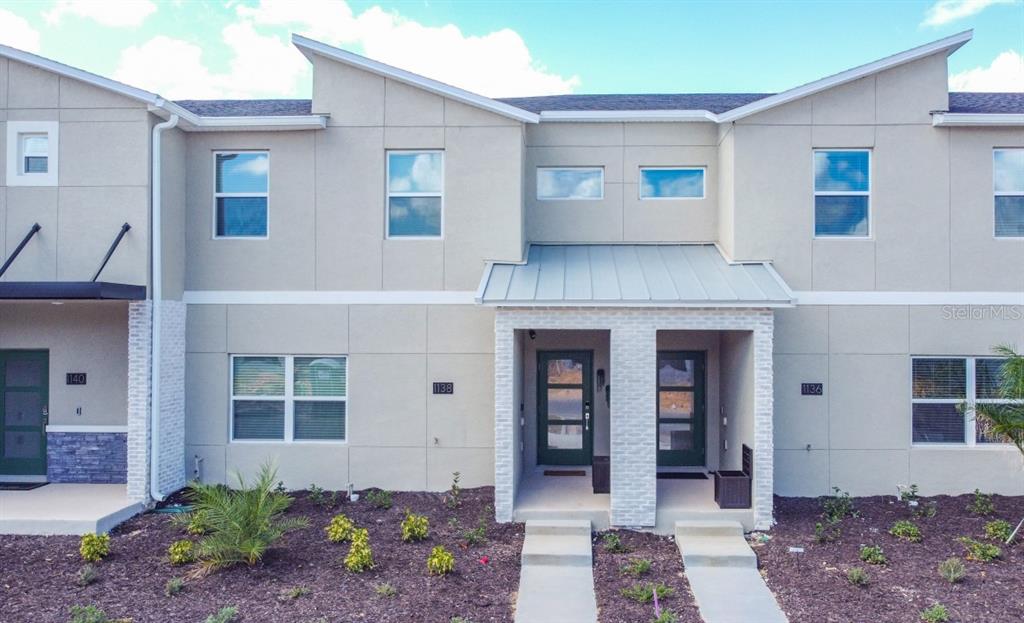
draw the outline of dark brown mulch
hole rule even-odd
[[[681,556],[672,538],[649,533],[624,530],[615,530],[596,534],[593,551],[594,565],[593,573],[600,623],[648,623],[654,619],[654,603],[642,604],[621,595],[621,590],[642,582],[661,582],[674,589],[674,594],[661,602],[662,609],[669,609],[676,614],[678,623],[702,623],[687,580],[684,574]],[[620,570],[632,559],[647,559],[652,563],[650,572],[638,578],[624,574]],[[617,534],[628,551],[621,553],[613,553],[606,550],[603,543],[603,536],[610,533]]]
[[[775,498],[776,527],[771,531],[772,541],[756,549],[769,584],[792,623],[813,623],[862,621],[877,623],[918,623],[920,611],[937,602],[946,606],[954,623],[1006,623],[1024,621],[1024,547],[1018,543],[1010,547],[1003,546],[1003,560],[988,563],[965,561],[968,576],[961,584],[951,585],[939,575],[938,564],[951,557],[964,558],[965,549],[955,539],[964,535],[984,542],[984,523],[999,518],[1015,525],[1024,514],[1024,497],[993,497],[996,513],[989,517],[975,517],[966,510],[974,496],[940,496],[923,500],[937,503],[937,516],[912,520],[920,527],[924,540],[916,544],[896,539],[887,532],[895,520],[911,518],[907,506],[896,502],[893,496],[854,499],[859,517],[846,519],[841,523],[842,535],[835,543],[819,544],[814,541],[814,525],[821,512],[820,500],[801,498]],[[889,563],[884,566],[869,565],[858,560],[861,544],[881,546]],[[864,589],[853,586],[846,578],[847,569],[854,566],[864,567],[870,575],[870,582]],[[806,548],[804,553],[788,553],[791,546]]]
[[[97,565],[100,581],[88,587],[76,586],[76,574],[83,564],[78,556],[78,537],[0,537],[0,619],[6,623],[65,623],[71,606],[95,604],[112,617],[131,617],[134,623],[159,622],[200,623],[223,606],[238,606],[241,622],[428,622],[447,623],[457,615],[478,623],[511,621],[518,582],[523,525],[493,523],[493,488],[463,489],[463,504],[454,511],[447,508],[440,493],[394,493],[394,506],[388,510],[373,509],[364,498],[355,503],[343,502],[333,509],[323,509],[300,493],[288,515],[309,517],[311,527],[286,535],[261,563],[253,568],[235,567],[189,583],[181,593],[169,598],[163,593],[168,579],[186,574],[189,568],[173,567],[166,560],[167,546],[185,535],[171,526],[167,515],[148,514],[132,519],[114,532],[110,556]],[[324,527],[337,511],[347,514],[357,525],[368,528],[377,568],[362,574],[349,573],[341,564],[349,546],[326,541]],[[411,545],[400,541],[400,523],[406,507],[430,517],[430,538]],[[445,578],[428,576],[425,562],[431,549],[441,543],[455,553],[456,571]],[[464,548],[462,534],[476,525],[480,516],[488,519],[488,543]],[[373,587],[387,581],[399,591],[393,598],[377,597]],[[297,587],[305,587],[310,593],[291,600],[281,594]]]

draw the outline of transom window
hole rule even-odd
[[[994,216],[996,237],[1024,237],[1024,149],[997,149],[993,151],[994,187]]]
[[[387,156],[387,238],[438,238],[442,236],[443,226],[443,151],[388,151]]]
[[[347,358],[343,356],[246,356],[231,357],[231,417],[232,439],[238,441],[345,441],[347,433]]]
[[[603,198],[603,181],[604,172],[602,167],[539,167],[536,172],[537,178],[537,199],[542,200],[599,200]]]
[[[705,169],[701,167],[640,167],[640,199],[702,199],[705,195],[704,185],[705,175]]]
[[[223,152],[215,152],[214,234],[216,238],[268,238],[269,179],[269,151],[243,151]]]
[[[870,230],[870,150],[814,150],[814,207],[815,237],[869,237]]]
[[[1000,370],[1006,359],[979,357],[917,357],[913,359],[912,382],[912,442],[921,444],[936,443],[973,445],[1006,442],[989,433],[984,421],[976,418],[972,406],[979,403],[1004,404],[1010,402],[1000,398]],[[967,405],[963,411],[961,405]]]

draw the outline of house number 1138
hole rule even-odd
[[[454,394],[454,382],[433,382],[433,394]]]

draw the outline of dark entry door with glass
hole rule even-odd
[[[539,351],[538,355],[538,464],[557,465],[588,465],[592,464],[593,412],[592,379],[592,353],[588,351]]]
[[[658,353],[657,369],[657,464],[665,466],[705,466],[705,356],[704,352],[682,351],[663,351]]]
[[[46,475],[46,442],[45,427],[47,422],[48,394],[48,351],[0,351],[0,475]]]

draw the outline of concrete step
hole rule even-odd
[[[684,565],[688,571],[692,567],[714,567],[757,568],[757,558],[753,551],[742,537],[732,536],[701,536],[683,535],[676,538],[677,546],[683,558]]]
[[[675,534],[677,537],[682,536],[737,536],[743,539],[744,533],[744,529],[742,524],[737,521],[713,520],[680,520],[675,522]]]
[[[523,567],[531,565],[554,566],[573,566],[592,567],[592,556],[590,535],[589,530],[585,535],[579,534],[535,534],[529,533],[524,542],[521,557]]]
[[[526,535],[571,535],[584,536],[589,539],[591,532],[591,523],[585,520],[571,519],[550,519],[546,520],[530,521],[526,523]]]

